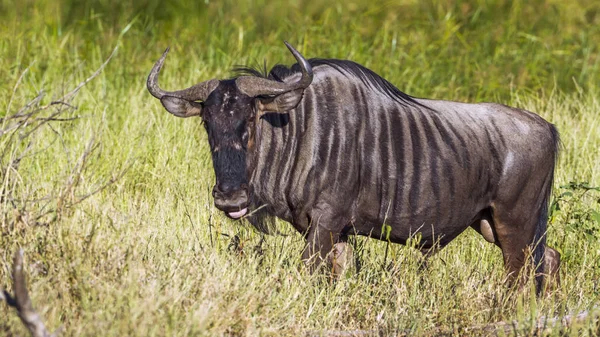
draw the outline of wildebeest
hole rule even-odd
[[[169,49],[156,63],[147,80],[148,91],[171,113],[179,117],[200,116],[207,131],[216,179],[213,192],[215,206],[233,219],[245,216],[257,229],[266,228],[265,222],[275,216],[290,223],[308,240],[302,257],[313,269],[326,258],[335,260],[349,235],[364,235],[404,244],[413,234],[420,233],[422,249],[443,247],[470,226],[501,248],[507,272],[514,278],[526,264],[530,251],[536,268],[536,284],[539,294],[544,274],[556,274],[560,261],[558,252],[546,246],[547,213],[560,137],[555,127],[534,113],[504,105],[487,103],[472,104],[416,98],[406,94],[372,71],[352,61],[329,59],[306,59],[286,42],[297,63],[290,68],[278,64],[267,75],[246,67],[238,77],[224,80],[212,79],[178,91],[164,91],[156,82]]]

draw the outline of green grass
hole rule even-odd
[[[51,329],[64,325],[64,335],[142,336],[157,335],[301,335],[308,331],[365,329],[433,336],[441,331],[462,334],[467,327],[499,321],[519,320],[526,325],[535,317],[575,313],[598,305],[600,293],[600,192],[579,185],[600,186],[600,6],[595,0],[574,1],[414,1],[320,0],[271,3],[267,1],[196,1],[175,5],[157,1],[0,1],[0,118],[15,113],[44,89],[43,105],[61,97],[96,70],[116,46],[119,50],[101,74],[81,89],[72,103],[79,109],[65,112],[63,117],[81,117],[72,121],[46,124],[27,137],[0,135],[2,187],[0,235],[0,287],[10,288],[11,256],[18,247],[24,248],[31,298]],[[213,207],[210,193],[214,179],[206,136],[198,119],[181,120],[169,115],[145,89],[145,76],[167,45],[173,47],[160,80],[164,88],[181,88],[212,77],[227,78],[236,64],[293,63],[282,41],[290,41],[306,56],[350,59],[364,64],[413,96],[464,101],[494,101],[535,111],[559,127],[563,144],[553,194],[559,205],[553,212],[547,240],[563,254],[562,285],[557,291],[536,301],[528,291],[511,297],[504,292],[501,251],[470,230],[430,260],[427,270],[419,270],[420,256],[414,248],[391,244],[384,267],[385,242],[357,238],[361,269],[332,284],[323,284],[319,276],[309,276],[299,260],[304,240],[285,223],[278,223],[283,235],[263,237],[262,255],[253,253],[262,237],[248,225],[228,220]],[[24,335],[26,331],[11,308],[0,303],[0,334]],[[124,170],[126,174],[110,186],[71,208],[63,206],[93,191]],[[566,331],[567,335],[597,335],[596,322],[585,322]],[[29,145],[31,155],[21,160],[17,169],[4,168]],[[82,166],[77,164],[89,143],[95,147]],[[60,209],[35,221],[31,219],[50,209]],[[229,245],[236,234],[240,240],[238,248]],[[45,116],[57,110],[53,107],[40,113]]]

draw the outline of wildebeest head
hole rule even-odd
[[[284,42],[300,66],[302,75],[296,82],[288,83],[252,76],[242,76],[234,79],[224,80],[212,79],[179,91],[164,91],[158,85],[157,79],[169,49],[165,51],[153,68],[147,80],[147,88],[153,96],[159,99],[167,111],[176,116],[183,117],[201,116],[207,131],[216,178],[213,194],[215,206],[232,218],[239,218],[246,214],[249,201],[249,175],[248,152],[253,150],[252,142],[257,116],[264,112],[284,112],[297,106],[302,97],[304,89],[311,84],[313,76],[312,68],[306,59],[289,44]]]

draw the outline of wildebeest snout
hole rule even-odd
[[[248,202],[248,188],[246,184],[243,184],[237,188],[227,184],[216,184],[213,189],[213,194],[215,207],[224,212],[231,218],[239,218],[246,214]]]

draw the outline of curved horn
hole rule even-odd
[[[297,82],[291,83],[286,83],[253,76],[243,76],[236,79],[236,84],[239,90],[251,97],[263,95],[277,95],[299,89],[304,89],[312,83],[313,77],[313,73],[312,68],[308,61],[293,47],[287,42],[287,41],[283,41],[297,61],[301,68],[302,76]]]
[[[159,60],[155,64],[150,73],[147,80],[147,87],[149,92],[156,98],[160,99],[164,96],[170,96],[179,98],[190,101],[205,100],[212,91],[218,86],[219,82],[218,80],[214,79],[203,82],[186,89],[175,91],[166,91],[161,89],[158,84],[158,76],[170,48],[167,48]]]

